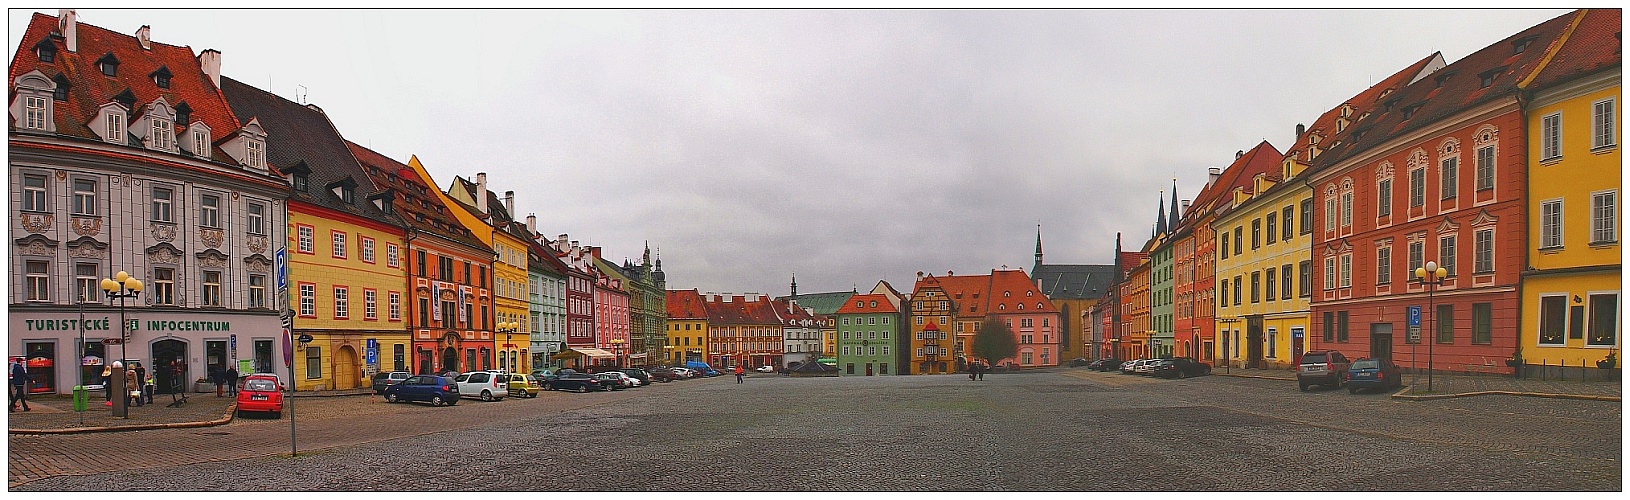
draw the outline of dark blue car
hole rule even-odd
[[[387,386],[384,390],[384,395],[387,401],[393,403],[407,401],[425,401],[430,402],[432,406],[456,405],[460,397],[457,384],[451,377],[432,375],[415,375],[395,384]]]
[[[1401,368],[1387,360],[1375,358],[1360,358],[1353,361],[1349,368],[1348,387],[1349,393],[1355,393],[1361,389],[1373,389],[1384,390],[1390,388],[1396,388],[1401,386]]]
[[[550,390],[563,390],[585,392],[609,390],[598,381],[595,376],[572,371],[560,374],[556,377],[545,382],[544,388]]]

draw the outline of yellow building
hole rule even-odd
[[[527,241],[524,228],[513,219],[514,191],[507,191],[502,201],[487,186],[486,173],[477,173],[475,183],[456,176],[445,193],[462,210],[454,209],[454,215],[479,238],[493,248],[492,276],[478,277],[490,285],[493,297],[491,313],[482,305],[481,318],[492,318],[498,369],[521,373],[530,372],[530,306],[528,299]],[[515,324],[513,328],[505,330],[506,324]]]
[[[662,360],[656,362],[674,366],[683,366],[686,361],[704,361],[708,352],[707,340],[708,315],[703,303],[703,299],[697,289],[689,290],[667,290],[665,304],[667,310],[665,347]]]
[[[1583,10],[1564,40],[1549,57],[1551,61],[1524,85],[1534,94],[1527,114],[1528,150],[1528,268],[1523,277],[1519,356],[1532,376],[1537,365],[1596,368],[1599,361],[1619,355],[1621,320],[1620,314],[1621,252],[1618,225],[1621,156],[1618,148],[1617,103],[1620,98],[1619,14],[1617,10]]]
[[[1283,155],[1264,142],[1232,164],[1220,178],[1233,184],[1220,187],[1217,216],[1210,224],[1216,235],[1216,315],[1218,339],[1213,355],[1219,364],[1257,368],[1289,368],[1306,349],[1310,292],[1307,286],[1311,263],[1311,227],[1301,222],[1299,215],[1310,208],[1312,190],[1296,179],[1307,163]]]

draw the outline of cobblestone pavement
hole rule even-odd
[[[111,407],[106,405],[99,393],[89,401],[85,412],[79,413],[72,411],[72,398],[62,395],[36,396],[29,399],[32,411],[8,413],[8,429],[68,430],[86,428],[145,426],[160,424],[209,421],[221,419],[235,400],[229,397],[216,398],[213,394],[190,394],[186,403],[171,407],[172,398],[168,395],[156,395],[153,404],[129,408],[129,418],[120,418],[113,416]]]
[[[39,479],[13,488],[20,491],[173,490],[684,490],[980,490],[1003,491],[1042,490],[1621,490],[1621,409],[1619,403],[1496,396],[1428,401],[1400,401],[1383,394],[1350,395],[1344,390],[1301,391],[1283,380],[1219,377],[1167,380],[1063,368],[991,375],[977,383],[958,375],[856,378],[753,377],[740,386],[724,377],[612,393],[550,394],[538,399],[442,408],[367,403],[360,398],[336,398],[333,406],[312,404],[311,430],[301,429],[303,447],[325,441],[330,447],[294,458],[265,454],[287,452],[287,421],[234,422],[227,437],[153,430],[95,437],[131,436],[121,449],[150,454],[156,437],[173,440],[161,448],[185,448],[214,458],[163,461],[141,470]],[[494,475],[469,465],[500,462],[529,464],[531,475]],[[20,437],[12,437],[14,465]],[[49,436],[59,441],[81,436]]]
[[[1605,397],[1622,397],[1622,382],[1617,380],[1606,381],[1600,380],[1600,374],[1583,382],[1575,372],[1570,379],[1558,379],[1554,376],[1542,380],[1537,376],[1526,378],[1516,378],[1509,375],[1463,375],[1437,374],[1432,377],[1432,394],[1459,394],[1492,391],[1504,391],[1543,394],[1560,394]],[[1250,369],[1236,368],[1228,369],[1214,368],[1214,374],[1296,380],[1295,372],[1287,369]],[[1427,394],[1428,377],[1423,373],[1419,375],[1404,373],[1404,382],[1414,386],[1409,393],[1414,395]]]

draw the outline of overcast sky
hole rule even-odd
[[[80,21],[128,34],[150,24],[154,41],[223,51],[223,75],[323,107],[345,137],[403,162],[416,154],[444,190],[454,176],[486,172],[493,191],[515,190],[518,216],[536,212],[540,231],[604,247],[608,260],[638,259],[644,241],[660,251],[670,288],[784,294],[794,272],[804,293],[868,288],[881,278],[908,292],[917,272],[978,274],[1003,266],[1030,268],[1038,222],[1048,264],[1109,263],[1117,230],[1133,248],[1148,237],[1162,189],[1191,199],[1205,182],[1207,167],[1222,167],[1263,140],[1285,150],[1295,129],[1380,79],[1439,50],[1449,63],[1566,10],[1391,10],[781,11],[131,10],[80,9]],[[31,11],[10,10],[10,49],[15,52]]]

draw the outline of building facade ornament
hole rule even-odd
[[[86,236],[95,236],[100,234],[102,227],[102,219],[99,217],[80,217],[76,216],[71,218],[71,226],[75,235]]]
[[[200,228],[200,239],[206,246],[213,249],[220,247],[224,239],[224,230],[217,228]]]
[[[54,222],[54,214],[22,213],[19,217],[22,227],[28,232],[37,234],[43,232],[51,226]]]
[[[171,242],[176,238],[177,232],[176,225],[171,223],[151,222],[150,227],[151,236],[156,240],[162,242]]]

